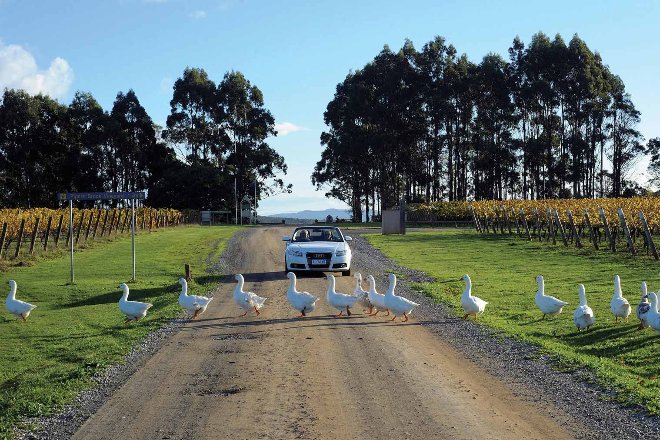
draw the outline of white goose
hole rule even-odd
[[[471,290],[472,287],[471,282],[471,278],[466,273],[463,277],[463,281],[467,284],[461,298],[461,305],[465,313],[463,319],[467,319],[469,315],[474,315],[476,319],[478,315],[482,314],[485,310],[485,306],[489,303],[477,297],[471,295]]]
[[[316,307],[316,302],[319,298],[314,296],[308,292],[304,291],[298,291],[296,288],[296,275],[292,272],[288,272],[287,275],[290,281],[289,287],[287,293],[287,299],[293,308],[302,314],[297,317],[305,317],[307,313],[314,311]]]
[[[361,273],[357,272],[354,276],[356,279],[356,286],[354,290],[353,295],[359,298],[359,302],[362,306],[364,310],[369,309],[368,314],[372,314],[374,306],[369,299],[368,292],[362,288],[362,277]]]
[[[535,298],[536,304],[543,313],[543,318],[544,320],[546,315],[552,316],[561,313],[564,306],[570,304],[554,297],[545,295],[544,290],[544,279],[542,275],[539,275],[536,277],[538,288]]]
[[[647,314],[647,322],[649,326],[658,333],[660,333],[660,312],[658,309],[658,299],[656,294],[652,292],[649,293],[650,303],[650,308]]]
[[[20,300],[18,300],[15,298],[17,287],[17,283],[13,280],[9,280],[9,284],[10,290],[8,295],[6,299],[5,305],[8,311],[24,321],[26,321],[30,313],[36,306]]]
[[[627,322],[628,318],[631,313],[631,307],[627,299],[623,298],[620,283],[620,277],[617,275],[615,275],[614,280],[614,292],[613,297],[610,304],[611,310],[615,317],[615,321],[618,321],[619,317],[623,319]]]
[[[648,327],[647,314],[651,307],[648,299],[649,297],[646,282],[641,282],[641,289],[642,295],[640,303],[636,306],[636,315],[640,322],[638,329],[641,330]]]
[[[188,289],[187,280],[183,277],[178,280],[182,287],[179,297],[179,305],[192,315],[191,319],[195,319],[200,315],[205,312],[206,308],[213,298],[209,298],[204,296],[192,295],[188,295]]]
[[[242,274],[236,274],[235,277],[237,284],[234,289],[233,298],[238,305],[245,310],[244,314],[239,316],[245,316],[252,308],[258,316],[260,314],[259,309],[262,308],[267,298],[263,298],[252,292],[247,292],[243,291],[244,282],[244,278]]]
[[[390,312],[385,305],[385,299],[384,295],[379,293],[376,291],[375,280],[372,275],[368,275],[367,280],[369,284],[368,298],[371,303],[375,309],[375,311],[369,315],[376,316],[378,312],[383,311],[387,311],[386,317],[390,314]]]
[[[391,310],[394,316],[391,321],[395,320],[397,316],[402,315],[406,318],[402,321],[404,322],[408,321],[408,316],[412,311],[419,304],[397,295],[394,293],[396,285],[396,278],[395,274],[389,274],[389,286],[384,296],[385,298],[385,305],[388,310]]]
[[[343,293],[336,292],[335,287],[335,276],[331,274],[326,276],[328,280],[327,299],[328,303],[334,308],[338,309],[340,311],[337,317],[342,316],[344,309],[346,310],[348,317],[352,314],[349,308],[357,302],[358,298],[354,296]]]
[[[576,326],[578,331],[584,329],[588,329],[594,324],[595,320],[593,311],[587,304],[585,289],[583,284],[579,284],[579,297],[580,305],[575,309],[574,314],[574,322]]]
[[[129,288],[125,283],[121,283],[119,286],[123,293],[119,301],[119,309],[126,317],[125,323],[133,320],[137,321],[140,319],[145,317],[149,308],[150,308],[154,305],[148,303],[128,300]]]

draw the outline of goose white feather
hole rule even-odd
[[[463,277],[463,279],[466,284],[466,286],[461,297],[461,305],[465,313],[464,318],[465,320],[469,315],[474,315],[476,320],[478,315],[482,314],[485,310],[485,308],[488,303],[480,298],[473,296],[471,293],[472,288],[471,279],[466,273]]]
[[[586,296],[584,285],[580,284],[578,289],[579,293],[579,299],[580,305],[575,309],[573,319],[578,331],[585,329],[589,329],[593,325],[595,321],[595,317],[592,309],[588,306]]]
[[[536,304],[543,313],[543,320],[546,315],[552,316],[561,313],[564,306],[570,304],[560,300],[552,296],[545,295],[544,288],[544,279],[542,275],[538,275],[536,279],[537,281],[538,289],[536,294],[535,299]]]
[[[233,297],[235,301],[245,312],[242,316],[245,316],[250,310],[254,310],[257,315],[261,313],[258,311],[262,308],[267,298],[261,297],[252,292],[247,292],[243,291],[244,282],[244,278],[242,274],[236,274],[235,277],[237,284],[234,290]]]
[[[369,313],[370,315],[373,311],[374,306],[369,299],[368,292],[369,291],[365,291],[362,287],[362,277],[361,273],[357,272],[354,276],[356,280],[356,286],[354,290],[353,295],[359,298],[358,302],[362,305],[363,309],[369,309]]]
[[[614,293],[610,305],[611,311],[615,317],[615,321],[618,321],[618,318],[622,318],[627,322],[632,310],[628,300],[623,297],[620,284],[620,277],[617,275],[615,275],[614,280]]]
[[[650,308],[648,312],[646,317],[649,328],[650,327],[658,333],[660,333],[660,312],[658,306],[658,298],[656,294],[657,293],[649,292],[650,304]]]
[[[24,321],[26,321],[28,317],[31,312],[36,306],[26,302],[19,300],[15,298],[17,287],[17,283],[13,280],[9,280],[9,286],[10,290],[5,302],[6,309],[11,313]]]
[[[316,307],[316,302],[320,299],[306,291],[298,291],[296,287],[296,275],[292,272],[288,272],[287,275],[290,281],[287,293],[287,299],[293,308],[301,313],[300,317],[304,317],[308,313],[314,311]]]
[[[658,297],[654,292],[649,292],[649,298],[651,301],[651,306],[646,314],[646,321],[651,328],[660,334],[660,313],[658,310]]]
[[[188,295],[188,286],[186,278],[179,278],[179,284],[181,284],[181,291],[179,297],[179,303],[182,308],[192,315],[193,320],[206,311],[207,307],[213,298],[209,298],[204,296],[192,295]]]
[[[646,282],[641,282],[641,290],[642,294],[640,303],[636,306],[636,315],[640,322],[638,329],[643,329],[648,327],[647,314],[651,307],[648,298],[649,298],[648,293],[647,286]]]
[[[133,320],[137,321],[146,316],[148,309],[152,307],[153,305],[149,303],[128,300],[129,288],[125,283],[121,283],[119,287],[123,292],[119,302],[119,309],[126,317],[126,322]]]
[[[381,311],[387,311],[387,315],[389,315],[389,311],[385,304],[385,299],[384,294],[377,293],[374,276],[368,274],[367,279],[369,285],[368,298],[375,310],[371,315],[375,316]]]
[[[335,276],[331,274],[327,276],[328,282],[327,297],[327,301],[329,305],[336,309],[340,311],[337,316],[342,316],[344,309],[350,317],[351,314],[349,307],[350,308],[358,301],[357,297],[343,293],[337,292],[335,289]]]
[[[390,274],[388,277],[389,281],[389,285],[388,289],[384,295],[386,308],[391,311],[394,316],[392,322],[398,316],[402,315],[406,318],[402,321],[408,321],[408,316],[412,311],[419,304],[402,297],[395,294],[395,289],[397,280],[395,274]]]

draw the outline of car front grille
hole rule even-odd
[[[306,255],[309,268],[319,269],[320,268],[329,268],[332,255],[332,253],[307,253]],[[323,259],[327,261],[327,263],[322,265],[312,264],[312,260],[319,260]]]

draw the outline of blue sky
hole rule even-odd
[[[228,70],[238,70],[263,91],[266,103],[280,125],[294,129],[268,142],[284,156],[290,171],[285,181],[294,184],[294,194],[274,196],[260,203],[262,214],[345,206],[340,202],[326,198],[312,187],[309,177],[322,150],[318,137],[324,129],[323,112],[336,87],[350,70],[363,67],[387,44],[397,50],[408,37],[419,49],[436,35],[441,35],[476,62],[489,52],[505,54],[516,34],[526,43],[540,30],[552,37],[559,32],[567,42],[576,33],[594,50],[599,51],[611,70],[622,77],[642,116],[641,131],[646,138],[660,136],[660,31],[660,3],[651,1],[563,1],[544,2],[424,0],[335,1],[291,0],[147,0],[61,1],[0,0],[0,88],[18,86],[34,91],[44,91],[68,104],[76,90],[90,91],[106,109],[110,109],[117,93],[132,88],[153,119],[162,125],[169,113],[171,86],[187,66],[204,68],[217,83]],[[636,178],[644,182],[644,162],[637,167]]]

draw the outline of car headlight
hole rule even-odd
[[[302,251],[300,250],[294,249],[290,249],[286,252],[290,255],[293,256],[302,257],[303,255]]]
[[[347,252],[346,250],[337,250],[336,252],[336,256],[341,257],[341,256],[345,256]]]

